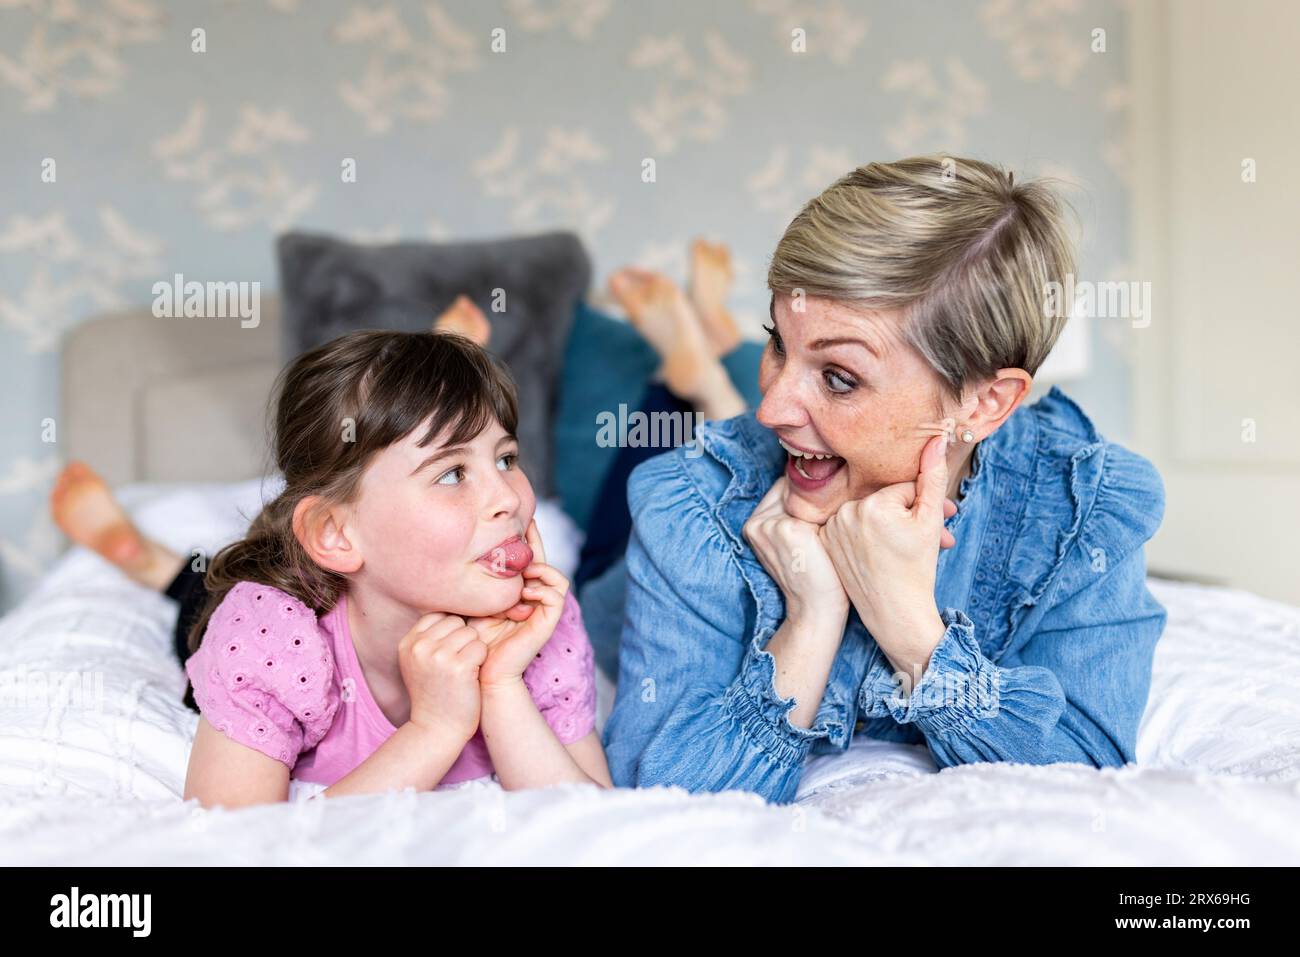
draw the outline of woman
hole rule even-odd
[[[1056,387],[1032,406],[1023,400],[1066,320],[1043,306],[1074,266],[1059,200],[1041,183],[1021,183],[982,161],[924,157],[857,168],[807,204],[786,229],[770,262],[771,324],[759,375],[759,409],[700,429],[703,455],[678,450],[638,464],[627,485],[633,529],[626,556],[586,589],[623,597],[617,697],[603,737],[616,786],[678,785],[692,791],[747,790],[779,803],[793,800],[807,756],[846,750],[854,734],[927,746],[939,767],[985,761],[1118,765],[1133,760],[1137,727],[1148,696],[1152,656],[1167,615],[1146,588],[1143,546],[1163,517],[1163,483],[1149,462],[1099,436],[1087,416]],[[595,642],[605,624],[587,619]]]

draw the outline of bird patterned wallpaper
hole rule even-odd
[[[581,235],[594,261],[597,287],[611,269],[632,261],[684,279],[687,243],[698,235],[729,243],[736,267],[735,310],[755,336],[766,310],[766,257],[799,205],[856,165],[923,152],[971,155],[1003,163],[1020,175],[1059,177],[1082,222],[1080,273],[1098,279],[1125,276],[1128,251],[1126,3],[1074,0],[855,2],[848,0],[476,0],[0,0],[0,169],[4,185],[0,219],[0,608],[14,604],[65,546],[47,515],[46,496],[62,460],[57,431],[60,340],[69,329],[107,310],[150,305],[153,284],[173,276],[276,286],[272,239],[288,227],[326,231],[360,241],[479,238],[565,227]],[[1123,441],[1127,425],[1127,324],[1095,323],[1062,346],[1071,390],[1111,438]]]

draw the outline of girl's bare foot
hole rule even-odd
[[[609,291],[627,313],[632,324],[663,359],[660,374],[670,391],[695,405],[705,418],[726,418],[744,411],[744,402],[731,384],[690,304],[679,288],[667,276],[635,267],[626,267],[610,274]]]
[[[55,522],[72,541],[94,551],[119,568],[138,583],[162,592],[183,566],[183,558],[161,545],[141,535],[99,475],[82,462],[74,461],[66,466],[57,478],[50,496],[51,513]]]
[[[434,331],[455,333],[464,336],[483,348],[488,344],[491,330],[489,322],[476,304],[462,293],[456,299],[448,309],[441,314],[434,324]]]
[[[721,243],[712,243],[698,237],[691,243],[689,295],[715,355],[721,357],[736,348],[740,341],[739,330],[726,304],[734,277],[734,272],[728,247]]]

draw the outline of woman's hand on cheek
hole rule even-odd
[[[526,539],[533,551],[534,561],[523,571],[524,585],[520,603],[498,616],[468,619],[467,624],[480,634],[481,639],[488,647],[487,657],[479,671],[480,685],[486,689],[520,681],[526,669],[552,635],[560,619],[569,585],[568,579],[552,566],[547,565],[539,532],[534,521],[527,530]]]
[[[944,517],[955,513],[956,505],[945,498],[948,476],[944,440],[942,436],[932,439],[923,450],[917,481],[888,486],[863,499],[845,502],[821,529],[821,538],[840,579],[867,629],[895,663],[904,658],[925,663],[944,631],[934,596],[939,549],[954,544],[951,534],[944,527]]]
[[[790,516],[784,506],[788,480],[782,475],[774,484],[745,523],[743,533],[760,562],[777,584],[785,598],[787,619],[806,621],[820,616],[828,627],[833,626],[840,636],[848,613],[849,599],[823,544],[816,525]]]

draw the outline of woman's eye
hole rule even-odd
[[[499,457],[497,461],[498,467],[501,471],[507,471],[513,468],[518,458],[518,453],[506,453]]]
[[[763,328],[768,332],[770,341],[774,351],[778,355],[784,355],[784,349],[782,340],[774,325],[765,325]]]
[[[442,475],[437,479],[435,484],[450,485],[456,485],[463,481],[465,470],[463,466],[459,466],[450,470]]]
[[[855,381],[841,373],[834,370],[825,370],[824,377],[828,388],[832,393],[843,394],[851,391],[858,385]]]

